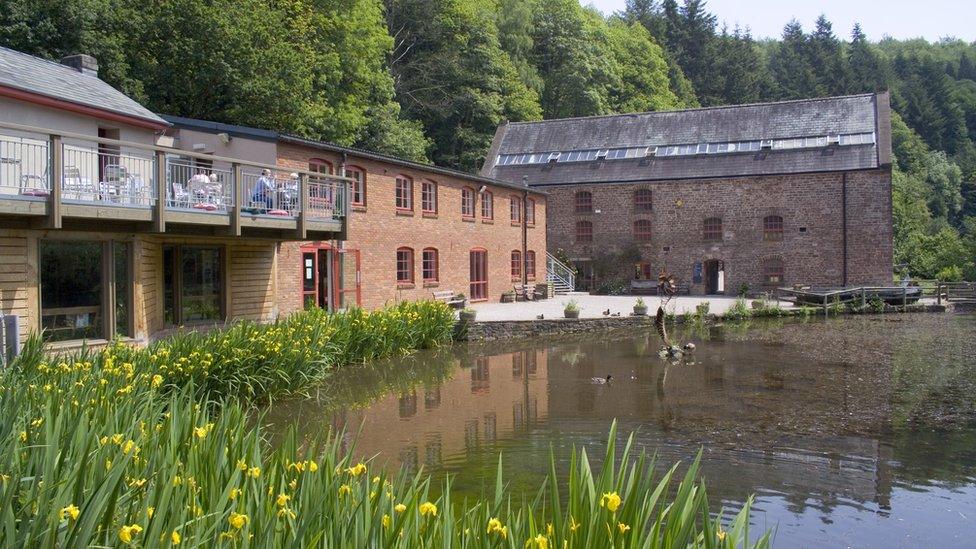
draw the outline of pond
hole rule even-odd
[[[531,497],[548,469],[550,449],[564,471],[572,448],[585,448],[590,457],[602,457],[610,424],[616,418],[621,441],[632,431],[639,446],[658,456],[661,467],[690,460],[702,449],[702,469],[713,506],[734,514],[751,493],[756,497],[752,524],[761,529],[776,527],[776,546],[972,546],[976,521],[976,315],[913,314],[769,321],[683,330],[675,338],[697,344],[695,353],[673,362],[657,357],[658,337],[650,332],[603,333],[582,337],[454,346],[342,371],[313,399],[276,404],[267,417],[273,427],[297,422],[303,435],[345,428],[358,453],[390,468],[424,469],[439,478],[451,474],[456,492],[474,497],[492,488],[500,454],[507,483]],[[594,384],[590,378],[613,375],[610,385]]]

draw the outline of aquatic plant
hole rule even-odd
[[[734,321],[739,321],[747,319],[752,316],[752,312],[749,308],[744,298],[741,297],[736,299],[732,306],[727,310],[723,316],[724,319]]]

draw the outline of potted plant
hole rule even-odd
[[[648,307],[641,297],[638,298],[634,305],[633,310],[634,314],[638,316],[645,316],[648,311]]]
[[[457,293],[454,297],[453,303],[455,303],[454,307],[458,309],[463,309],[467,307],[467,302],[465,294],[461,293]]]
[[[461,322],[466,324],[474,321],[476,317],[476,310],[466,307],[459,312],[459,318]]]
[[[501,296],[501,302],[506,303],[515,302],[516,298],[516,295],[514,291],[504,291]]]
[[[574,319],[579,318],[581,308],[577,301],[571,300],[565,304],[564,311],[565,318],[569,318]]]

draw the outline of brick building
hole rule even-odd
[[[634,288],[651,285],[639,280],[655,278],[665,268],[696,294],[735,293],[745,285],[753,292],[791,284],[840,285],[891,283],[892,269],[891,152],[889,94],[883,93],[763,104],[505,124],[498,129],[481,175],[514,182],[526,178],[530,186],[549,192],[547,243],[550,251],[563,250],[576,265],[585,284],[594,262],[628,249],[640,256],[634,264]]]

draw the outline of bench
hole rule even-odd
[[[513,287],[516,297],[516,301],[526,301],[535,299],[535,285],[517,285]]]
[[[644,279],[646,280],[631,280],[631,293],[635,295],[658,295],[658,281],[656,280]],[[690,284],[685,282],[678,282],[675,295],[690,295]]]
[[[442,291],[436,291],[432,293],[434,300],[443,302],[453,308],[463,308],[465,304],[465,299],[461,298],[459,299],[455,297],[457,295],[451,290],[446,290]]]

